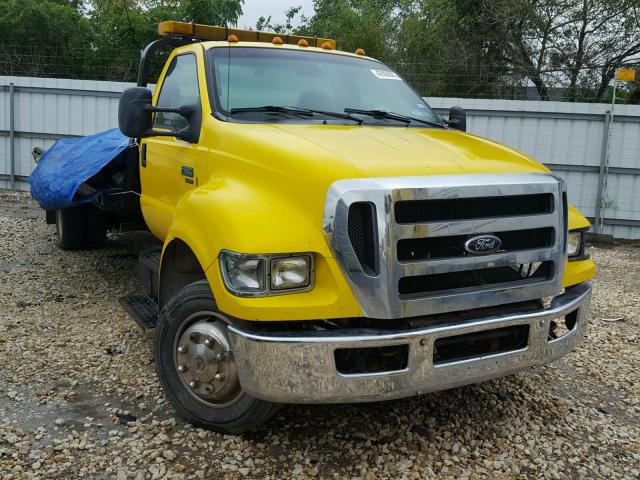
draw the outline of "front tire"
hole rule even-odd
[[[219,312],[207,281],[199,281],[182,288],[161,311],[156,327],[155,340],[155,359],[158,376],[167,397],[174,407],[179,416],[196,426],[225,433],[237,434],[254,429],[275,414],[279,405],[252,397],[243,392],[238,381],[233,358],[226,330],[227,322],[225,317]]]

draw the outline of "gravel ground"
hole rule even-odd
[[[135,272],[137,248],[149,238],[142,234],[111,236],[106,250],[85,252],[62,252],[55,249],[55,228],[44,223],[44,213],[24,194],[0,192],[0,478],[5,479],[39,478],[43,479],[294,478],[640,478],[640,301],[640,248],[590,249],[600,268],[594,291],[592,322],[586,340],[569,356],[555,364],[499,380],[405,400],[361,405],[313,406],[285,406],[262,430],[240,436],[223,435],[194,428],[177,418],[165,400],[155,374],[152,355],[153,333],[142,332],[117,304],[118,296],[137,291]]]

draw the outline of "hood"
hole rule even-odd
[[[276,143],[281,147],[286,146],[288,151],[299,158],[301,152],[307,152],[306,160],[317,159],[336,178],[359,177],[413,176],[444,174],[548,172],[547,168],[525,155],[496,142],[454,130],[427,128],[387,127],[373,127],[281,124],[271,126],[267,143]]]

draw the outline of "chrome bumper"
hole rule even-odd
[[[547,309],[485,317],[413,330],[376,332],[369,330],[343,330],[315,332],[305,335],[299,332],[283,333],[252,333],[229,326],[229,333],[242,387],[250,395],[270,401],[286,403],[335,403],[377,401],[411,396],[479,382],[515,373],[533,366],[549,363],[565,355],[577,345],[583,336],[588,322],[591,287],[583,283],[554,299]],[[482,331],[529,324],[528,346],[517,350],[433,365],[434,344],[437,339]],[[404,344],[409,346],[407,369],[399,371],[368,374],[340,374],[336,368],[334,350],[341,348],[381,347]],[[549,325],[552,320],[560,320],[577,310],[577,316],[574,328],[560,338],[548,340]]]

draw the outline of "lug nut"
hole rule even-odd
[[[220,352],[222,353],[217,353],[215,358],[219,361],[225,360],[227,357],[226,352]]]
[[[223,381],[225,379],[225,375],[221,373],[217,373],[214,377],[215,380]]]
[[[188,350],[188,348],[186,346],[182,345],[178,347],[178,353],[183,354],[187,352]]]
[[[210,347],[212,347],[214,343],[211,339],[207,338],[204,342],[205,346]]]
[[[194,389],[198,388],[198,382],[194,381],[192,381],[189,383],[189,387],[192,389]]]
[[[177,369],[181,373],[183,373],[187,371],[187,369],[186,365],[182,364],[180,364]]]

